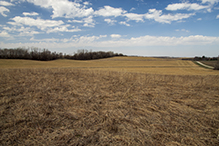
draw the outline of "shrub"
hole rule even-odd
[[[214,67],[214,70],[219,70],[219,56],[218,59]]]

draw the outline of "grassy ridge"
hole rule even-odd
[[[218,138],[219,130],[219,113],[218,109],[219,103],[219,76],[175,75],[159,75],[132,73],[104,71],[69,69],[59,68],[55,69],[47,68],[33,69],[1,69],[0,72],[0,132],[0,145],[162,145],[197,145],[201,146],[210,145],[214,146],[219,144]]]
[[[18,60],[10,60],[4,59],[0,60],[0,68],[55,68],[71,68],[80,69],[103,70],[107,71],[109,70],[113,71],[146,73],[157,74],[188,75],[218,75],[219,73],[218,71],[208,70],[200,67],[192,62],[192,61],[176,59],[149,58],[141,57],[112,57],[114,58],[95,60],[87,61],[83,61],[67,60],[65,59],[45,62],[36,61]]]

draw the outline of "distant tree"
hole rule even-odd
[[[194,59],[194,61],[200,61],[201,59],[201,57],[195,56]]]
[[[92,52],[92,50],[88,51],[89,50],[81,49],[83,50],[78,50],[77,53],[76,53],[72,56],[65,55],[64,58],[68,59],[81,60],[86,60],[99,59],[112,57],[117,56],[124,56],[124,55],[120,53],[120,54],[112,52],[113,51],[106,52],[100,51],[96,52]]]
[[[195,61],[213,61],[217,60],[217,57],[204,57],[206,56],[199,57],[197,56],[192,59]]]

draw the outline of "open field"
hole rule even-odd
[[[166,74],[177,75],[219,75],[218,71],[206,69],[199,66],[191,61],[186,60],[174,59],[157,58],[141,57],[112,57],[114,58],[95,60],[83,61],[69,60],[63,59],[65,60],[46,61],[48,62],[37,61],[23,60],[13,60],[1,59],[0,62],[0,68],[4,69],[5,68],[60,68],[64,68],[85,69],[95,70],[116,71],[141,73],[158,74],[163,74],[168,75]]]
[[[208,145],[213,146],[219,145],[219,76],[217,71],[202,68],[195,64],[189,61],[173,60],[162,60],[154,58],[111,58],[106,60],[84,61],[60,60],[46,62],[15,60],[0,60],[0,145],[73,145],[116,145],[181,146],[193,145],[204,146]]]
[[[204,64],[214,67],[217,62],[218,61],[199,61],[202,62]]]

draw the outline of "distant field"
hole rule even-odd
[[[204,64],[214,67],[217,62],[218,61],[199,61],[202,62]]]
[[[219,73],[218,71],[211,70],[203,68],[195,64],[191,61],[176,59],[157,58],[147,57],[112,57],[114,58],[95,60],[83,61],[69,60],[63,59],[65,60],[46,61],[48,62],[37,61],[23,60],[6,60],[4,59],[0,60],[0,68],[4,69],[9,68],[70,68],[81,69],[100,70],[129,72],[144,73],[156,74],[189,75],[218,75]]]

